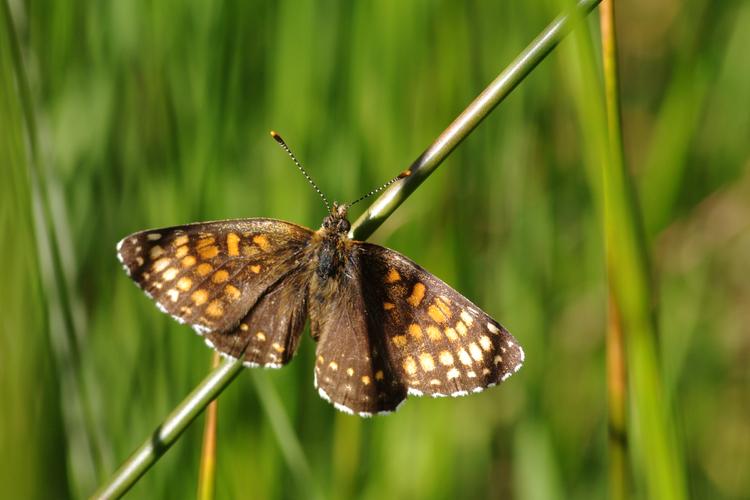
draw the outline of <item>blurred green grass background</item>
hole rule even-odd
[[[0,212],[4,285],[0,290],[0,483],[9,498],[83,497],[91,493],[209,371],[210,352],[191,331],[162,314],[123,274],[113,248],[120,237],[139,229],[221,218],[267,216],[317,227],[325,212],[320,201],[267,133],[277,128],[331,199],[349,201],[403,170],[560,9],[558,2],[221,2],[160,2],[9,2],[0,25]],[[585,88],[579,74],[580,46],[567,39],[371,238],[406,254],[468,296],[512,331],[527,350],[524,370],[499,388],[461,399],[410,399],[396,415],[364,421],[338,413],[312,390],[313,343],[306,338],[294,363],[279,372],[245,371],[219,398],[217,497],[284,498],[308,496],[314,489],[331,498],[602,498],[607,492],[605,351],[606,293],[601,225],[586,175],[597,176],[586,134]],[[637,183],[654,264],[662,365],[669,402],[674,407],[691,495],[697,498],[747,498],[750,494],[750,152],[750,64],[750,2],[638,1],[620,5],[619,24],[625,153]],[[133,498],[183,498],[195,495],[201,436],[200,419],[130,493]],[[10,13],[32,92],[25,99],[13,61]],[[274,431],[275,396],[293,424],[293,432]],[[282,452],[294,441],[301,443],[302,459]],[[23,115],[24,102],[33,109],[32,138]],[[597,18],[592,15],[587,36],[597,39]]]

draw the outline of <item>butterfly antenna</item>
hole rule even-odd
[[[411,171],[407,170],[390,180],[381,186],[364,195],[346,206],[350,207],[357,203],[366,199],[371,196],[380,192],[395,182],[403,178],[407,177],[411,175]]]
[[[322,199],[328,212],[331,212],[329,201],[300,163],[287,145],[278,133],[274,131],[269,132],[273,138],[287,153],[310,184]]]

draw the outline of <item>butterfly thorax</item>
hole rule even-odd
[[[314,240],[317,244],[316,255],[316,273],[322,281],[337,276],[343,268],[350,242],[348,235],[350,224],[347,218],[347,206],[334,203],[332,210],[325,218],[321,227],[316,233]]]

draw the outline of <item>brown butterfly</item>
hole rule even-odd
[[[403,255],[381,246],[349,239],[348,205],[334,204],[317,232],[288,222],[258,218],[198,223],[135,233],[123,239],[116,248],[127,273],[164,312],[196,329],[208,345],[227,357],[242,358],[245,365],[278,368],[289,362],[295,354],[306,319],[310,318],[310,332],[317,345],[315,383],[320,395],[341,411],[366,416],[394,411],[409,395],[460,396],[496,385],[520,369],[525,353],[509,332],[465,297]],[[277,134],[272,133],[318,192],[327,201]]]

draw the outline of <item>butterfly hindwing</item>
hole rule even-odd
[[[118,245],[118,256],[129,275],[157,304],[159,308],[181,322],[191,324],[200,334],[212,331],[230,331],[236,328],[265,291],[291,270],[298,266],[296,257],[307,247],[313,231],[290,223],[271,219],[241,219],[185,225],[135,233],[123,239]]]
[[[410,393],[416,395],[457,396],[479,391],[503,381],[520,368],[524,358],[523,350],[508,331],[467,299],[440,280],[401,254],[374,244],[360,243],[363,290],[368,313],[376,323],[382,324],[385,351],[391,364]]]
[[[227,332],[209,332],[206,336],[206,342],[221,353],[232,358],[243,357],[243,362],[249,366],[261,366],[269,368],[279,368],[290,361],[295,353],[307,315],[307,288],[309,280],[308,267],[304,266],[291,271],[263,294],[234,330]]]
[[[318,340],[315,367],[315,385],[322,397],[330,402],[339,410],[364,416],[394,411],[406,397],[406,389],[388,361],[381,326],[373,322],[366,309],[362,287],[368,285],[361,280],[360,265],[357,254],[349,254],[344,271],[334,279],[322,280],[316,274],[312,275],[308,301],[312,336]]]

